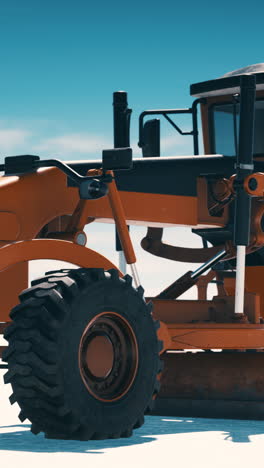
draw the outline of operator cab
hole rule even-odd
[[[221,77],[221,78],[191,85],[190,90],[191,95],[201,99],[201,112],[203,133],[204,147],[205,154],[222,154],[226,156],[236,157],[238,150],[239,126],[239,114],[240,110],[239,95],[240,76],[246,74],[256,74],[256,94],[255,113],[254,136],[254,144],[253,151],[254,157],[264,157],[264,63],[260,63],[242,68],[226,74]]]

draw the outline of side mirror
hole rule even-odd
[[[160,155],[160,120],[158,119],[151,119],[153,120],[149,120],[144,124],[143,131],[142,139],[143,143],[142,149],[143,157],[159,157]]]

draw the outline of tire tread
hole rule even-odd
[[[65,318],[72,300],[78,296],[84,289],[95,282],[106,281],[121,282],[125,288],[132,287],[132,279],[128,274],[121,280],[116,269],[112,269],[106,272],[102,269],[90,269],[80,268],[71,270],[64,269],[47,272],[45,277],[34,280],[31,287],[21,293],[19,297],[21,302],[12,309],[10,316],[13,321],[5,331],[4,337],[9,341],[9,347],[3,352],[3,359],[9,364],[9,369],[4,378],[5,383],[11,383],[13,390],[10,401],[13,405],[16,401],[21,408],[20,417],[21,421],[28,419],[32,422],[31,430],[34,435],[43,431],[46,438],[76,439],[81,440],[130,437],[134,428],[140,427],[144,422],[144,415],[153,404],[160,383],[156,380],[154,392],[143,414],[137,416],[133,424],[124,429],[107,434],[103,430],[97,433],[76,419],[75,413],[65,404],[63,390],[57,379],[56,351],[57,353],[56,337],[61,324]],[[144,290],[141,286],[134,291],[144,301]],[[146,306],[146,310],[151,315],[153,304],[149,302]],[[157,375],[160,367],[160,361],[157,356]],[[158,322],[153,322],[155,330],[159,326]]]

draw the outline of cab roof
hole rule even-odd
[[[259,90],[264,89],[264,63],[260,63],[247,66],[228,73],[217,79],[202,82],[190,85],[190,95],[198,97],[204,97],[224,95],[235,94],[240,92],[240,76],[246,74],[256,74],[256,89]]]

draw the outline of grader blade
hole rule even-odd
[[[164,365],[164,370],[161,377],[161,388],[152,414],[167,416],[203,417],[220,418],[264,420],[264,352],[229,352],[207,352],[165,353],[163,357]]]

